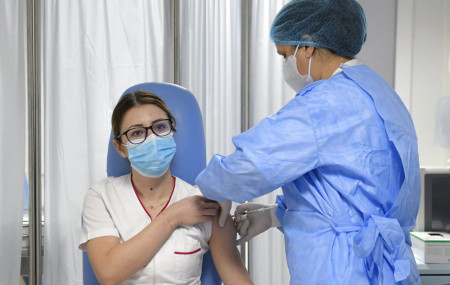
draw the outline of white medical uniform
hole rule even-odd
[[[131,174],[118,177],[109,177],[101,181],[89,189],[85,198],[83,212],[83,221],[81,237],[79,248],[85,250],[86,242],[91,239],[104,236],[114,236],[119,238],[121,243],[130,239],[141,231],[152,222],[152,218],[142,205],[131,183]],[[212,223],[211,221],[191,226],[178,226],[170,237],[158,251],[147,265],[122,284],[200,284],[203,256],[209,248],[208,244],[212,229]],[[172,194],[166,207],[186,197],[197,195],[202,195],[199,190],[181,179],[174,177],[175,185]]]

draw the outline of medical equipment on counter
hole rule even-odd
[[[420,259],[423,263],[437,263],[441,264],[450,263],[450,234],[442,232],[411,232],[412,248],[414,254],[416,258]]]
[[[420,232],[427,231],[441,231],[450,233],[450,167],[424,167],[426,166],[420,168],[421,178],[421,200],[417,220],[416,230]]]

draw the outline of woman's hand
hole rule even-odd
[[[171,205],[171,206],[164,210],[164,214],[168,217],[169,220],[173,225],[175,227],[179,225],[192,225],[212,220],[213,217],[217,215],[219,207],[218,203],[214,201],[208,199],[203,196],[195,195],[183,199]]]

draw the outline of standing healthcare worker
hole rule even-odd
[[[277,226],[284,232],[286,253],[292,284],[420,284],[420,279],[412,252],[409,232],[414,227],[420,199],[420,183],[417,140],[412,120],[402,101],[385,80],[371,69],[354,58],[366,40],[365,15],[360,5],[354,0],[294,0],[283,7],[272,24],[270,35],[280,55],[284,57],[283,69],[285,80],[297,92],[296,96],[275,114],[266,118],[249,130],[232,138],[237,151],[228,156],[214,155],[206,168],[196,179],[196,183],[207,198],[221,202],[223,212],[228,216],[227,200],[242,202],[261,196],[281,187],[284,195],[278,196],[275,206],[248,203],[237,206],[235,221],[243,242],[273,226]]]

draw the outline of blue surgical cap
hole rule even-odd
[[[364,12],[361,6],[354,0],[293,0],[285,5],[279,12],[273,21],[270,33],[271,38],[275,44],[280,45],[303,46],[311,46],[319,48],[326,48],[342,56],[351,57],[355,56],[360,51],[362,46],[366,39],[366,22]]]

